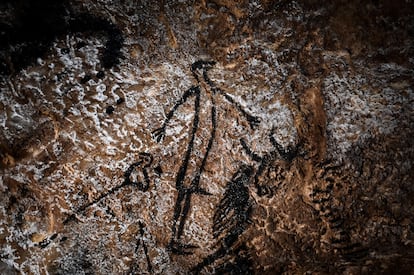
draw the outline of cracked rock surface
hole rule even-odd
[[[314,274],[410,274],[414,268],[414,91],[414,18],[411,1],[303,1],[168,1],[109,0],[38,1],[6,1],[0,4],[0,274]]]

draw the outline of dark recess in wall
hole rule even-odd
[[[86,33],[104,32],[107,38],[105,49],[101,57],[101,61],[104,68],[110,68],[118,64],[121,56],[121,49],[124,41],[121,30],[114,24],[109,21],[87,13],[75,14],[71,9],[68,1],[39,0],[35,1],[22,0],[14,1],[7,0],[0,4],[0,8],[5,11],[8,10],[11,15],[5,18],[0,18],[0,75],[8,75],[19,71],[34,63],[38,57],[43,57],[50,48],[54,40],[65,34],[72,33]]]

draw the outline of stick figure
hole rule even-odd
[[[137,239],[136,246],[134,251],[136,255],[139,255],[139,251],[142,246],[142,251],[144,255],[146,262],[147,267],[146,269],[149,274],[153,274],[153,268],[148,250],[147,243],[146,245],[145,238],[145,226],[142,221],[138,221],[139,231],[139,235]],[[140,266],[134,265],[130,273],[128,274],[137,274],[142,273],[143,270],[140,270]]]
[[[174,209],[172,230],[172,235],[168,247],[173,253],[182,254],[190,254],[189,250],[197,247],[193,245],[180,243],[180,240],[183,234],[184,225],[189,213],[191,204],[191,199],[193,194],[202,195],[211,195],[206,190],[200,187],[200,180],[201,176],[204,171],[216,134],[217,120],[215,98],[219,95],[223,96],[230,104],[234,106],[249,123],[250,127],[252,128],[259,123],[259,119],[247,113],[231,96],[215,86],[213,82],[209,79],[207,72],[215,65],[215,61],[197,61],[191,65],[192,74],[199,84],[188,89],[168,113],[161,127],[157,129],[153,132],[156,141],[160,142],[165,134],[166,127],[178,108],[187,101],[190,97],[194,96],[194,116],[188,144],[181,164],[176,177],[176,188],[178,193]],[[193,176],[188,175],[188,168],[194,154],[194,143],[199,126],[201,93],[204,89],[211,103],[210,117],[211,123],[211,129],[204,155],[199,166],[195,168],[195,172]]]

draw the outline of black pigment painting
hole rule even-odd
[[[249,123],[252,128],[259,122],[257,118],[250,115],[244,110],[242,106],[234,101],[231,96],[216,87],[209,78],[207,72],[209,68],[216,62],[199,60],[191,65],[193,75],[196,80],[200,85],[192,87],[189,90],[185,91],[183,95],[168,113],[165,120],[160,128],[153,132],[157,141],[161,140],[164,134],[169,121],[180,106],[186,102],[190,96],[194,96],[194,114],[192,124],[189,135],[190,136],[187,147],[183,155],[182,163],[177,172],[175,186],[178,192],[174,210],[172,236],[168,247],[175,253],[182,254],[191,253],[186,251],[186,248],[194,248],[194,244],[181,244],[180,239],[183,234],[184,224],[190,211],[192,195],[202,195],[207,196],[212,195],[205,189],[200,186],[200,179],[207,163],[210,151],[215,141],[217,122],[215,101],[215,97],[220,95],[227,99],[230,104],[234,106]],[[200,115],[200,92],[207,92],[211,107],[210,114],[210,119],[211,127],[205,150],[202,149],[198,152],[194,153],[194,143],[196,135],[198,131]],[[195,171],[194,175],[187,175],[188,165],[192,163],[196,163]],[[193,157],[200,157],[201,154],[201,160],[192,160]],[[201,84],[200,81],[204,83],[204,88],[199,87]],[[203,105],[207,103],[203,102]]]
[[[5,0],[0,5],[0,274],[296,274],[300,273],[355,274],[410,274],[414,267],[413,207],[414,107],[413,15],[410,1],[379,1],[336,3],[316,1],[215,1],[79,0],[51,1]]]

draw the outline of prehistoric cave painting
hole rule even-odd
[[[139,190],[144,192],[149,190],[152,185],[152,181],[155,176],[161,176],[162,171],[159,165],[158,166],[154,165],[154,158],[150,153],[144,152],[140,152],[138,155],[138,161],[135,162],[128,167],[124,174],[124,179],[123,183],[102,194],[92,201],[80,207],[71,215],[64,220],[62,224],[67,224],[76,220],[76,215],[82,214],[90,207],[99,203],[109,196],[119,191],[123,188],[129,186],[134,186]],[[138,224],[137,240],[134,252],[137,255],[144,255],[146,263],[144,267],[134,263],[131,268],[131,274],[139,274],[145,269],[149,274],[153,273],[153,268],[149,253],[145,235],[149,233],[145,231],[145,226],[143,222],[139,220],[137,224]],[[64,236],[58,237],[60,233],[56,233],[40,242],[38,246],[43,249],[49,246],[54,241],[63,242],[68,238]]]
[[[86,209],[101,202],[101,201],[125,187],[130,186],[134,186],[138,188],[138,190],[145,192],[149,189],[151,182],[151,178],[154,174],[159,175],[162,173],[160,166],[153,167],[153,157],[150,153],[142,152],[138,153],[138,161],[130,165],[124,174],[124,179],[123,183],[102,194],[92,201],[80,207],[63,221],[63,224],[67,224],[77,219],[75,215],[84,213]],[[140,243],[142,245],[145,253],[148,264],[148,270],[152,269],[148,254],[146,245],[142,239],[144,225],[139,221],[140,233],[141,238],[137,244],[137,250]],[[58,233],[56,233],[39,243],[39,247],[44,248],[48,247],[56,238],[57,240]],[[65,237],[61,237],[61,241],[63,241]]]
[[[127,170],[124,175],[124,181],[123,185],[125,186],[129,185],[133,185],[137,186],[139,190],[143,191],[147,191],[149,189],[150,183],[149,171],[150,167],[153,162],[153,156],[148,153],[143,152],[139,154],[140,160],[132,164]],[[158,174],[162,173],[158,165],[155,170]]]
[[[256,188],[258,196],[269,196],[269,197],[273,195],[273,190],[271,190],[271,187],[267,186],[260,185],[260,177],[263,173],[272,163],[275,159],[280,158],[285,161],[290,162],[297,156],[303,155],[303,152],[300,152],[301,146],[301,142],[294,146],[288,146],[285,150],[282,145],[278,143],[271,133],[269,138],[275,150],[268,152],[264,156],[260,156],[251,150],[243,139],[240,140],[241,145],[247,154],[255,161],[259,163],[257,170],[254,175],[254,184]]]
[[[212,264],[217,260],[227,256],[235,256],[237,260],[241,262],[242,258],[240,256],[240,247],[234,247],[234,245],[238,240],[239,236],[245,231],[250,222],[251,204],[249,197],[248,185],[253,181],[253,167],[248,165],[243,164],[233,176],[226,186],[224,195],[216,209],[213,220],[213,234],[217,242],[218,249],[213,253],[205,258],[202,262],[195,266],[192,270],[195,273],[199,273],[203,268]],[[223,271],[229,272],[230,265],[223,267]],[[244,269],[248,270],[250,265],[245,264]],[[245,258],[244,263],[248,262]]]
[[[84,13],[78,14],[72,11],[66,1],[43,0],[33,1],[22,0],[12,4],[12,1],[7,1],[1,5],[13,5],[14,9],[14,17],[6,22],[0,21],[0,75],[5,75],[17,72],[35,62],[38,57],[42,57],[50,48],[55,39],[66,34],[83,33],[91,33],[100,32],[105,33],[107,39],[101,61],[104,68],[110,68],[117,64],[121,55],[121,50],[124,40],[122,33],[118,27],[112,23],[106,20],[90,14]]]
[[[214,270],[216,274],[254,274],[253,262],[249,254],[248,249],[244,244],[239,247],[233,251],[231,259],[226,260],[222,263],[215,267]]]
[[[214,266],[214,274],[254,274],[253,262],[249,253],[249,249],[245,244],[241,244],[235,248],[229,249],[226,252],[222,257],[215,259],[217,262],[220,258],[220,263]],[[202,269],[208,265],[203,266],[204,262],[203,263],[198,265],[192,269],[192,273],[197,274],[201,273]],[[208,258],[212,260],[212,258]]]
[[[242,164],[239,169],[233,176],[232,180],[227,183],[224,195],[217,207],[214,215],[213,228],[214,237],[218,242],[218,249],[193,268],[194,273],[199,273],[204,268],[211,265],[216,261],[225,257],[231,257],[223,265],[223,272],[233,272],[234,268],[239,269],[236,271],[243,274],[248,273],[250,265],[248,264],[250,261],[246,251],[243,258],[240,255],[240,245],[235,245],[244,231],[246,230],[250,223],[250,217],[252,204],[249,198],[249,193],[248,186],[253,183],[259,196],[272,196],[274,191],[268,186],[262,186],[260,183],[260,177],[263,173],[272,163],[275,159],[280,158],[285,161],[290,162],[296,157],[302,154],[298,152],[301,147],[299,143],[295,147],[290,146],[285,150],[276,140],[271,133],[269,137],[275,150],[269,152],[262,157],[251,151],[243,139],[240,140],[242,147],[253,160],[259,163],[257,168],[251,165]],[[231,264],[232,261],[239,264]]]
[[[135,254],[137,255],[143,252],[145,257],[146,263],[146,270],[151,274],[153,271],[151,260],[149,256],[148,249],[147,245],[144,239],[145,239],[145,225],[140,221],[138,222],[139,228],[139,234],[136,245],[135,250]],[[142,270],[136,265],[134,265],[130,273],[131,274],[138,274],[142,272]]]
[[[153,132],[155,139],[159,142],[163,139],[167,125],[179,107],[187,101],[190,97],[194,96],[194,116],[188,144],[181,164],[176,177],[176,188],[178,193],[174,209],[172,231],[172,235],[168,247],[173,253],[180,254],[190,254],[192,249],[197,247],[191,244],[185,244],[180,241],[183,234],[184,226],[191,207],[191,199],[194,194],[207,196],[211,194],[200,186],[200,180],[201,176],[204,171],[216,134],[217,122],[217,116],[215,102],[216,96],[223,96],[231,105],[235,107],[248,122],[252,129],[259,123],[259,119],[249,114],[229,95],[215,85],[208,76],[207,72],[215,65],[215,61],[202,61],[200,60],[192,64],[191,69],[193,75],[199,84],[188,89],[168,113],[161,127],[157,129]],[[194,149],[194,144],[197,131],[199,127],[201,93],[204,89],[211,103],[210,115],[211,125],[210,134],[206,148],[200,164],[197,168],[193,176],[188,175],[188,167],[195,154]]]
[[[333,165],[327,161],[319,165],[320,172],[318,176],[318,186],[314,186],[309,196],[311,204],[317,212],[319,216],[327,226],[325,229],[325,235],[329,241],[329,245],[334,249],[340,252],[343,258],[347,261],[356,261],[364,257],[369,254],[369,250],[363,247],[361,243],[353,241],[351,237],[350,231],[346,223],[347,218],[342,210],[339,200],[335,199],[334,195],[337,188],[337,183],[334,179],[339,177],[336,171],[341,167]]]
[[[124,174],[124,179],[123,183],[117,186],[102,194],[98,197],[92,201],[82,206],[76,210],[74,214],[65,219],[64,224],[65,224],[72,220],[75,216],[75,214],[83,213],[86,209],[92,206],[97,204],[107,197],[117,192],[123,188],[129,186],[133,186],[137,187],[141,191],[146,191],[149,189],[151,182],[151,175],[153,176],[155,174],[160,175],[162,169],[158,166],[154,167],[153,165],[153,157],[151,154],[144,152],[140,152],[138,155],[138,161],[130,165]]]

